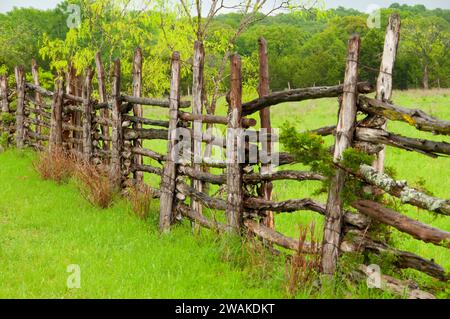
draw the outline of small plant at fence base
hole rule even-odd
[[[277,256],[271,253],[264,244],[249,233],[242,237],[235,234],[222,234],[216,238],[218,238],[220,246],[220,257],[222,261],[226,262],[239,269],[247,275],[251,283],[263,281],[271,279],[275,274],[274,270],[279,264],[280,266],[281,259]]]
[[[67,183],[73,175],[74,161],[73,157],[63,150],[59,148],[56,148],[52,150],[47,150],[39,153],[37,159],[33,163],[34,168],[40,175],[44,180],[52,180],[59,184],[63,183]]]
[[[316,278],[319,271],[320,263],[320,255],[319,253],[307,255],[304,250],[307,243],[307,237],[311,237],[309,243],[311,251],[319,251],[319,244],[315,239],[315,223],[313,222],[305,226],[300,226],[298,247],[294,255],[290,257],[290,259],[286,266],[286,292],[287,296],[291,298],[295,297],[299,287],[307,288],[312,286],[314,278]]]
[[[79,183],[79,188],[82,196],[92,204],[101,208],[107,208],[111,206],[116,194],[113,186],[111,183],[107,172],[100,168],[92,164],[87,163],[83,161],[80,161],[75,164],[74,177]]]
[[[133,212],[135,213],[135,215],[142,219],[146,219],[150,213],[151,203],[154,195],[152,189],[148,186],[142,183],[142,184],[135,185],[131,187],[128,193],[128,198],[131,204]]]
[[[13,142],[14,136],[13,134],[15,130],[15,117],[13,114],[9,113],[0,113],[0,149],[5,149],[9,147]]]
[[[1,132],[0,130],[0,150],[8,148],[12,141],[12,139],[9,133],[7,132]]]

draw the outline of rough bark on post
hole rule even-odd
[[[11,110],[9,110],[8,91],[8,79],[7,75],[0,75],[0,94],[1,112],[6,113],[7,113]]]
[[[9,113],[8,91],[8,84],[7,75],[0,75],[0,115],[2,115],[2,113]],[[0,133],[4,133],[8,134],[8,140],[9,138],[10,128],[10,124],[8,123],[3,122],[1,116],[0,118],[0,122],[1,126],[0,129]],[[8,143],[9,145],[9,140]]]
[[[110,166],[110,179],[112,184],[117,191],[121,189],[122,175],[121,170],[122,166],[122,162],[123,134],[122,127],[121,104],[120,90],[121,78],[121,64],[118,58],[114,63],[114,70],[112,86],[112,94],[111,98],[112,112],[112,133],[111,137],[112,143]]]
[[[228,126],[227,139],[227,188],[228,192],[226,213],[227,219],[227,223],[233,231],[239,232],[242,222],[243,206],[242,173],[242,166],[239,162],[238,149],[238,136],[241,125],[242,101],[242,89],[241,66],[241,60],[239,55],[235,54],[231,56],[231,84],[229,96]]]
[[[23,148],[24,146],[25,131],[24,122],[24,114],[25,92],[25,72],[23,66],[15,67],[15,73],[17,94],[17,98],[16,121],[16,144],[17,148]]]
[[[0,75],[0,114],[3,113],[9,113],[8,91],[8,84],[7,75]],[[7,132],[9,133],[9,124],[3,123],[2,122],[2,127],[0,127],[0,131]]]
[[[193,73],[192,100],[192,115],[201,115],[203,112],[203,102],[202,98],[203,86],[204,51],[204,47],[202,41],[195,41],[194,48]],[[195,120],[193,123],[193,132],[194,136],[193,143],[193,166],[195,170],[202,171],[202,165],[196,163],[196,157],[202,157],[202,138],[201,140],[202,132],[202,121]],[[202,206],[200,202],[192,200],[191,206],[194,213],[198,215],[202,215]],[[203,190],[203,182],[194,178],[192,181],[192,185],[195,190],[202,192]]]
[[[386,33],[383,53],[379,76],[378,75],[376,90],[376,99],[384,102],[390,100],[392,95],[392,74],[396,57],[400,34],[400,18],[398,14],[392,14],[389,19]],[[374,164],[374,168],[381,172],[384,172],[385,148],[384,146],[383,149],[378,153]],[[383,130],[387,128],[387,123],[385,122],[382,126]]]
[[[133,96],[137,97],[141,97],[142,87],[142,50],[138,47],[135,52],[133,64]],[[134,104],[133,107],[133,115],[137,117],[143,117],[143,112],[142,105]],[[134,164],[139,165],[143,165],[143,157],[138,154],[134,154]],[[143,172],[134,172],[133,174],[134,179],[141,181],[143,180]],[[134,147],[142,147],[142,139],[137,139],[133,141]],[[142,128],[142,123],[133,123],[133,128],[138,129]]]
[[[35,59],[33,57],[32,62],[32,67],[31,69],[32,73],[33,83],[38,86],[39,86],[39,71],[37,63]],[[38,110],[42,109],[42,100],[41,95],[40,93],[36,91],[35,94],[35,108]],[[35,131],[37,134],[41,134],[41,127],[40,125],[36,125],[36,127]],[[41,116],[38,114],[36,114],[36,118],[37,120],[41,120]],[[40,141],[37,142],[40,144]]]
[[[107,97],[105,79],[105,73],[103,65],[101,58],[101,53],[97,51],[95,59],[96,63],[97,75],[99,90],[99,99],[100,103],[107,103]],[[107,120],[109,119],[109,108],[103,108],[100,112],[101,117]],[[102,135],[109,137],[110,134],[108,125],[101,125],[101,131]],[[103,149],[107,151],[110,149],[110,141],[103,141]]]
[[[170,97],[169,120],[169,124],[167,150],[167,159],[164,165],[163,174],[161,178],[161,183],[160,188],[161,192],[160,203],[160,218],[159,227],[161,232],[165,232],[169,231],[173,216],[173,203],[175,194],[176,178],[175,148],[176,138],[176,130],[178,119],[178,110],[180,98],[180,56],[178,52],[174,52],[172,56],[171,76]]]
[[[258,39],[259,47],[259,83],[258,92],[260,98],[268,95],[270,90],[269,85],[269,73],[267,41],[262,37]],[[267,107],[259,111],[260,114],[261,128],[267,130],[267,133],[271,133],[270,107]],[[266,200],[272,200],[272,192],[273,184],[269,181],[261,183],[261,195]],[[265,226],[273,229],[275,226],[274,214],[270,211],[266,211],[267,216],[263,222]],[[271,174],[271,164],[261,164],[261,174]],[[268,142],[261,145],[263,152],[266,152],[269,159],[271,150],[271,142],[267,141]]]
[[[74,92],[75,96],[80,97],[82,97],[82,92],[84,84],[84,80],[82,76],[81,75],[75,77],[74,81],[75,88]],[[82,117],[82,111],[75,111],[74,114],[75,121],[74,121],[73,125],[79,128],[83,126]],[[73,132],[73,134],[74,138],[80,140],[78,141],[82,141],[83,137],[83,132],[77,130]],[[81,155],[83,152],[83,144],[81,143],[77,143],[76,147],[78,150]],[[83,109],[83,104],[82,102],[79,108],[79,109]]]
[[[83,87],[83,91],[82,96],[84,101],[83,104],[84,113],[83,122],[83,154],[85,162],[90,162],[93,154],[92,133],[92,123],[93,111],[91,99],[92,89],[92,83],[93,73],[91,69],[86,69],[85,81]]]
[[[50,152],[51,151],[62,147],[62,113],[64,90],[64,73],[61,73],[56,80],[51,111],[51,117],[49,145]]]
[[[77,96],[76,90],[77,80],[76,74],[76,70],[72,61],[68,67],[68,71],[66,75],[66,79],[65,86],[66,84],[65,93],[70,95]],[[66,124],[69,120],[70,125],[77,126],[77,112],[73,110],[69,112],[69,117],[64,117],[64,121]],[[64,129],[63,138],[64,139],[76,138],[76,132],[69,130]],[[78,145],[74,143],[68,143],[69,148],[73,149],[78,147]],[[70,105],[76,105],[74,101],[70,101]]]
[[[335,143],[333,160],[337,162],[340,161],[343,153],[347,148],[351,146],[355,127],[357,107],[357,91],[358,69],[360,42],[359,36],[353,36],[348,42],[348,51],[344,82],[344,90],[341,108],[339,111],[338,123],[336,129]],[[345,180],[345,172],[337,168],[335,175],[332,179],[329,190],[327,203],[322,252],[322,272],[326,274],[334,274],[336,268],[342,232],[343,218],[343,211],[341,195]]]

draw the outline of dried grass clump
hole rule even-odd
[[[110,181],[108,172],[104,169],[84,161],[80,161],[75,165],[74,176],[79,183],[78,184],[82,196],[92,204],[101,208],[107,208],[111,206],[116,194],[114,187]]]
[[[153,190],[148,186],[142,183],[131,187],[128,194],[128,198],[131,204],[133,212],[135,213],[135,215],[142,219],[146,219],[149,215],[152,201],[153,197]]]
[[[73,174],[76,160],[74,156],[65,151],[60,148],[56,148],[51,150],[46,150],[38,154],[38,158],[33,162],[33,166],[40,175],[44,180],[53,180],[59,184],[68,182]]]
[[[299,244],[295,253],[287,264],[286,271],[286,293],[291,298],[295,296],[299,287],[306,287],[311,286],[319,270],[320,264],[320,250],[319,243],[314,239],[315,231],[315,223],[313,222],[304,227],[300,225]],[[306,241],[308,234],[310,238],[308,250],[306,247],[307,242]],[[318,253],[307,254],[306,251],[312,251]]]

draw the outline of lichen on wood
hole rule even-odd
[[[359,174],[368,182],[394,196],[398,197],[404,203],[408,203],[430,211],[446,215],[450,215],[450,203],[445,200],[436,198],[426,194],[416,189],[409,187],[405,180],[398,181],[393,179],[388,175],[377,171],[369,165],[361,165],[359,169]]]

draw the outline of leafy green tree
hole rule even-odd
[[[403,20],[402,31],[403,36],[400,44],[400,51],[407,57],[410,62],[414,61],[420,68],[423,88],[428,89],[430,86],[430,81],[447,84],[450,68],[449,69],[450,49],[450,24],[442,18],[435,17],[427,18],[419,18],[414,18]]]
[[[29,68],[33,57],[38,58],[38,52],[43,32],[51,39],[63,38],[67,30],[64,13],[57,9],[44,11],[30,8],[16,8],[4,14],[0,14],[0,65],[11,73],[16,65],[23,65]],[[45,69],[49,66],[41,59],[39,62]]]
[[[123,78],[124,88],[130,88],[128,84],[131,80],[133,52],[137,47],[141,47],[145,58],[143,63],[144,93],[159,95],[166,93],[169,87],[168,81],[171,51],[177,49],[183,58],[188,58],[191,50],[192,37],[187,36],[186,23],[173,12],[168,11],[164,12],[148,10],[145,6],[151,4],[144,1],[140,3],[145,8],[132,8],[129,0],[77,0],[75,4],[80,4],[82,8],[82,17],[80,27],[70,29],[64,39],[51,39],[45,34],[43,38],[43,44],[40,51],[42,57],[49,60],[51,68],[57,71],[67,68],[69,61],[75,66],[79,73],[88,67],[93,67],[96,51],[101,52],[106,71],[110,70],[114,60],[120,58]],[[183,68],[183,76],[187,73],[189,69]],[[75,2],[67,1],[64,5],[68,5]],[[168,30],[176,30],[176,32],[168,32]]]

